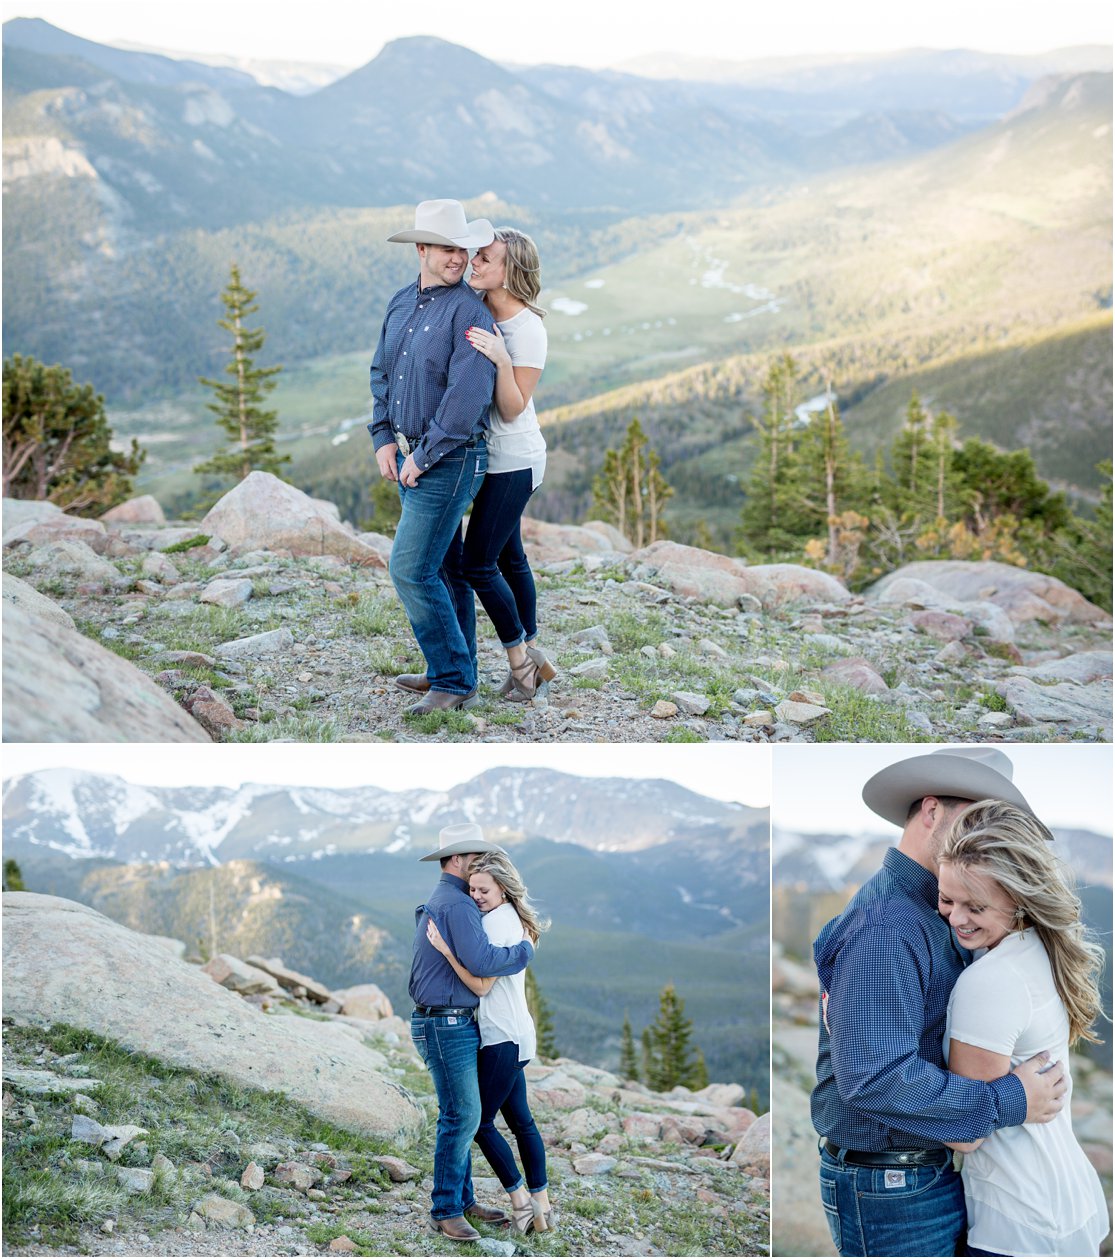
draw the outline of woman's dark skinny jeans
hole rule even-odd
[[[478,1055],[478,1071],[481,1105],[481,1121],[475,1140],[505,1189],[511,1192],[525,1184],[532,1194],[547,1188],[546,1162],[544,1144],[529,1108],[524,1070],[528,1060],[519,1061],[519,1046],[511,1041],[480,1048]],[[495,1126],[497,1112],[502,1115],[516,1141],[525,1174],[520,1174],[509,1144]]]
[[[526,470],[488,474],[472,505],[460,560],[460,574],[476,592],[504,648],[512,647],[534,638],[537,632],[535,582],[521,541],[520,519],[532,492],[532,471]]]

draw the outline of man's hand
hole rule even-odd
[[[397,460],[397,443],[389,443],[376,450],[376,459],[379,469],[382,478],[391,481],[398,481]]]
[[[418,478],[422,475],[422,471],[416,463],[412,453],[405,458],[403,466],[399,472],[399,479],[403,485],[409,488],[413,488],[417,483]]]
[[[1049,1067],[1049,1054],[1044,1052],[1011,1069],[1022,1082],[1026,1094],[1027,1108],[1025,1123],[1048,1123],[1062,1110],[1067,1089],[1064,1066],[1059,1061],[1042,1074],[1044,1068]]]

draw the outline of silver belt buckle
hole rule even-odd
[[[409,456],[412,452],[412,448],[409,441],[405,435],[396,431],[394,434],[397,445],[404,457]]]

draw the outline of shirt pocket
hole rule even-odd
[[[444,388],[447,382],[449,362],[453,352],[452,333],[450,328],[424,324],[417,326],[411,342],[417,365],[421,370],[426,384]]]

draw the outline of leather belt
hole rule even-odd
[[[824,1147],[832,1156],[852,1165],[905,1167],[917,1165],[944,1165],[952,1160],[952,1151],[946,1148],[936,1149],[896,1149],[884,1151],[868,1152],[843,1149],[826,1138]]]
[[[420,1006],[415,1006],[415,1013],[422,1017],[440,1017],[457,1016],[471,1018],[475,1018],[477,1014],[477,1007]]]

